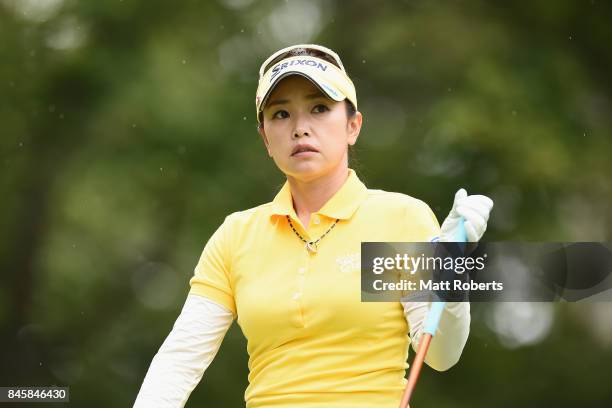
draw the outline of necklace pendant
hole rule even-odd
[[[306,249],[309,253],[313,254],[317,252],[317,247],[316,243],[312,242],[307,242],[306,245]]]

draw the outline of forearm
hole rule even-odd
[[[445,306],[440,322],[435,335],[432,339],[425,360],[428,365],[434,369],[440,371],[446,371],[458,362],[468,338],[471,319],[469,302],[448,302]],[[410,329],[410,335],[413,347],[416,353],[421,338],[423,334],[423,326],[431,305],[429,302],[403,302],[404,310]]]
[[[213,360],[228,329],[232,323],[233,317],[232,313],[224,307],[203,297],[195,295],[189,295],[181,312],[172,330],[153,359],[134,404],[134,408],[175,408],[184,406],[190,394],[202,377],[204,372]]]

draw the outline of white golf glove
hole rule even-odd
[[[466,190],[462,188],[455,195],[453,206],[449,214],[442,224],[440,241],[447,242],[453,242],[457,240],[461,218],[463,217],[465,230],[468,242],[476,242],[480,240],[486,229],[490,212],[493,206],[493,202],[489,197],[482,195],[468,195]]]

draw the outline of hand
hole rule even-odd
[[[465,230],[468,242],[476,242],[480,240],[486,229],[490,212],[493,206],[493,202],[489,197],[482,195],[468,195],[466,190],[462,188],[455,195],[453,206],[449,214],[441,226],[441,234],[440,241],[447,242],[455,242],[457,239],[461,218],[463,217]]]

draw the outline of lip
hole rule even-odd
[[[299,144],[294,147],[292,151],[291,156],[304,155],[306,155],[314,153],[318,153],[318,150],[311,145],[307,144],[303,143],[305,144]]]

